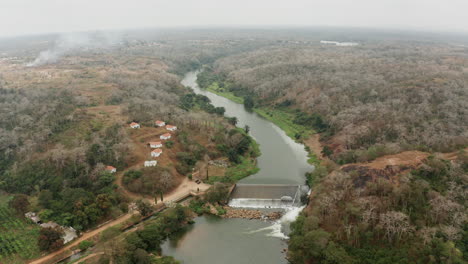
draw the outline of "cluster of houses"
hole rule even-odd
[[[29,219],[36,224],[37,224],[44,228],[57,228],[62,230],[63,232],[62,239],[64,240],[64,244],[69,242],[76,238],[77,234],[76,230],[72,227],[67,227],[61,226],[58,224],[54,222],[50,221],[46,223],[43,223],[38,215],[34,212],[27,212],[26,214],[25,212],[25,217]]]
[[[167,140],[171,138],[171,132],[177,131],[177,127],[173,125],[168,125],[163,121],[158,120],[156,121],[155,122],[155,126],[160,127],[166,127],[166,128],[169,132],[160,135],[160,140],[162,141],[153,141],[148,143],[148,146],[152,149],[153,149],[150,154],[151,158],[156,158],[160,156],[162,153],[162,146],[163,146],[162,142],[163,140]],[[157,161],[155,160],[144,161],[144,167],[153,167],[157,165]],[[105,170],[109,172],[110,173],[114,173],[118,170],[115,167],[111,166],[106,166]],[[133,123],[130,123],[130,128],[135,129],[141,128],[140,124],[135,122],[131,122]]]
[[[158,120],[156,121],[155,122],[155,126],[158,127],[165,127],[169,132],[165,133],[159,136],[161,141],[153,141],[148,143],[148,145],[152,150],[149,155],[153,158],[157,158],[163,153],[162,146],[163,146],[162,142],[163,140],[167,140],[171,138],[171,132],[177,131],[177,127],[173,125],[166,125],[165,121]],[[155,160],[144,161],[144,166],[147,167],[152,167],[157,165],[157,161]],[[141,127],[140,124],[136,123],[137,122],[132,122],[130,125],[131,128],[136,129]]]
[[[160,136],[160,140],[162,141],[153,141],[148,143],[148,145],[152,150],[150,154],[152,158],[156,158],[160,156],[163,152],[162,147],[163,146],[162,142],[163,140],[167,140],[171,138],[171,134],[169,132],[161,135]],[[163,127],[165,126],[167,130],[172,132],[178,129],[177,128],[177,127],[172,125],[168,125],[163,121],[158,120],[154,122],[157,127]],[[151,160],[149,161],[145,161],[144,164],[145,167],[152,167],[157,165],[157,161],[155,160]]]

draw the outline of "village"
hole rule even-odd
[[[175,132],[177,130],[177,126],[171,125],[167,125],[164,121],[158,120],[154,122],[155,127],[159,127],[160,128],[165,127],[168,132],[164,133],[159,136],[160,141],[151,141],[147,143],[147,145],[151,151],[147,156],[151,157],[153,160],[147,160],[141,165],[144,167],[155,167],[158,163],[157,158],[161,156],[163,152],[163,141],[169,140],[172,136],[171,132]],[[49,221],[44,223],[38,214],[34,212],[25,212],[25,217],[29,219],[34,223],[44,228],[53,228],[60,229],[63,233],[62,237],[64,245],[78,237],[77,231],[72,227],[66,226],[62,226],[52,221]],[[117,168],[111,165],[107,165],[105,168],[106,172],[113,174],[117,172]],[[141,125],[136,122],[131,122],[128,126],[132,129],[140,129]],[[129,206],[129,210],[135,210],[135,203],[131,203]]]

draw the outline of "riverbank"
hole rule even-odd
[[[315,146],[320,146],[320,142],[311,142],[311,137],[317,134],[315,131],[302,125],[294,123],[295,115],[294,110],[284,107],[280,108],[266,107],[254,107],[252,111],[278,126],[281,129],[291,138],[297,142],[306,146],[306,150],[308,153],[308,163],[314,165],[319,165],[321,158],[321,151]],[[239,104],[244,104],[244,98],[237,96],[224,88],[219,87],[218,83],[215,82],[205,88],[200,88],[223,97]],[[320,138],[315,136],[312,140],[316,139]],[[312,144],[314,148],[309,145]]]
[[[280,219],[283,214],[283,213],[278,211],[272,212],[267,212],[258,210],[250,209],[243,209],[233,208],[225,205],[224,209],[226,212],[225,214],[221,215],[221,217],[226,218],[235,218],[252,219],[269,220],[271,221]]]

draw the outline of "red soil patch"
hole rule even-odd
[[[396,154],[390,155],[386,155],[378,158],[370,162],[364,163],[360,163],[348,164],[341,167],[343,168],[349,166],[363,166],[375,169],[383,169],[389,166],[416,166],[422,163],[422,161],[426,159],[429,155],[429,153],[418,151],[407,151]]]
[[[304,144],[309,147],[314,154],[320,159],[323,159],[322,151],[323,147],[321,143],[320,142],[320,136],[317,132],[316,134],[311,135],[308,139],[304,141]]]

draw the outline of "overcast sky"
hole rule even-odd
[[[441,31],[459,31],[468,32],[468,0],[0,0],[0,36],[17,35],[57,32],[84,31],[88,30],[151,27],[193,26],[256,25],[342,26],[386,28],[419,29]]]

